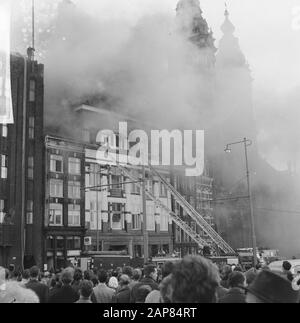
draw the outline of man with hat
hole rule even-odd
[[[272,272],[267,270],[262,270],[258,275],[252,284],[246,288],[247,292],[246,301],[248,303],[298,303],[300,297],[299,291],[293,290],[291,282],[284,278]]]

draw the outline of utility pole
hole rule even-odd
[[[230,147],[234,145],[240,144],[244,144],[245,155],[246,165],[246,171],[247,181],[248,193],[250,208],[250,214],[251,230],[252,240],[253,254],[254,266],[256,266],[258,262],[257,255],[257,245],[255,229],[254,211],[253,204],[251,188],[250,174],[249,170],[248,151],[248,146],[252,146],[252,141],[247,139],[248,138],[244,138],[244,140],[238,142],[227,144],[225,151],[227,153],[231,153],[231,151]]]
[[[248,153],[247,149],[248,145],[248,141],[245,137],[244,140],[245,154],[246,162],[247,180],[248,192],[250,205],[251,221],[252,240],[253,248],[254,263],[254,267],[256,267],[258,261],[257,260],[257,245],[255,229],[255,222],[254,217],[253,204],[251,187],[250,176],[248,158]]]
[[[146,194],[146,174],[145,165],[143,165],[142,168],[142,174],[143,178],[142,185],[142,198],[143,218],[143,232],[144,252],[144,264],[148,263],[149,253],[148,247],[149,243],[149,240],[147,228],[147,213]]]

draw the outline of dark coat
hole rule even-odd
[[[48,302],[49,294],[49,287],[41,283],[37,280],[30,280],[25,286],[26,288],[31,290],[35,292],[38,297],[39,297],[40,303],[46,303]]]
[[[228,291],[228,292],[224,297],[219,300],[219,303],[246,303],[246,295],[244,291],[239,288],[233,288]]]
[[[130,286],[124,286],[118,291],[115,297],[115,303],[125,304],[129,304],[130,302],[130,297],[131,291],[129,287]]]
[[[152,290],[159,290],[159,286],[153,279],[149,277],[144,277],[146,278],[141,279],[141,281],[135,285],[134,286],[132,289],[131,294],[131,303],[136,303],[137,295],[138,290],[140,286],[146,285],[150,286]]]
[[[65,285],[55,291],[50,297],[49,299],[49,303],[74,303],[78,301],[80,297],[79,296],[77,292],[75,292],[71,285]]]

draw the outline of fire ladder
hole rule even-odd
[[[215,244],[223,253],[234,256],[235,252],[222,238],[206,221],[181,195],[173,186],[169,183],[150,165],[149,168],[153,175],[159,177],[161,181],[171,195],[174,199],[183,209],[209,237]],[[146,195],[159,207],[165,210],[171,217],[175,224],[179,227],[193,240],[198,244],[201,249],[208,245],[208,242],[201,238],[200,234],[199,234],[184,221],[174,212],[159,199],[155,197],[153,193],[146,189]],[[123,166],[117,163],[117,167],[122,171],[124,175],[132,180],[138,182],[138,178],[137,178],[129,171]],[[142,184],[136,184],[142,188]]]

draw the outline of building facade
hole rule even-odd
[[[75,262],[76,257],[80,256],[83,249],[83,244],[85,233],[85,193],[84,189],[85,183],[85,154],[83,145],[68,139],[46,136],[45,141],[45,206],[43,236],[43,262],[47,270],[63,268]]]
[[[1,166],[0,191],[0,264],[6,266],[13,263],[16,268],[28,267],[35,264],[42,265],[41,253],[42,239],[41,233],[42,229],[43,197],[44,188],[43,179],[43,135],[44,67],[33,60],[31,55],[24,57],[16,54],[11,56],[11,83],[14,123],[10,125],[1,125],[0,142]]]

